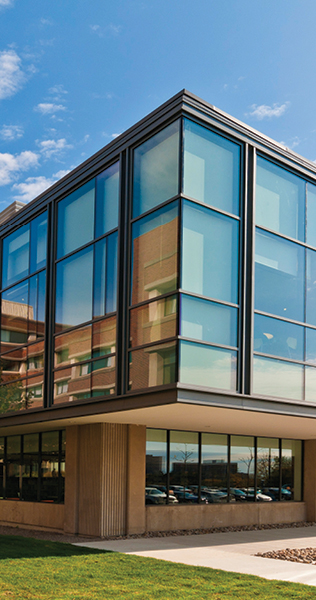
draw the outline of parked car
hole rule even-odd
[[[167,496],[166,493],[161,491],[156,488],[150,487],[146,487],[145,490],[145,503],[148,504],[165,504]]]

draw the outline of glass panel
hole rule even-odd
[[[45,298],[46,276],[46,272],[42,271],[41,273],[29,279],[28,326],[28,341],[30,342],[39,337],[44,337],[45,331]]]
[[[311,364],[312,364],[316,365],[316,330],[307,328],[305,329],[306,335],[306,348],[305,361]]]
[[[115,353],[116,349],[116,317],[114,316],[108,318],[104,320],[93,323],[93,337],[92,344],[93,354],[93,358],[113,353]]]
[[[258,500],[262,500],[261,493],[269,497],[274,501],[279,501],[280,483],[280,464],[279,441],[278,439],[263,438],[258,437],[257,440],[257,492],[259,495]],[[282,500],[285,499],[282,494]]]
[[[238,309],[233,308],[205,300],[191,297],[185,295],[181,295],[181,336],[203,341],[237,347],[237,327]]]
[[[309,183],[307,185],[307,208],[306,231],[306,240],[307,244],[311,245],[316,247],[316,186]]]
[[[46,266],[47,240],[47,211],[31,222],[31,237],[30,260],[30,274]]]
[[[58,217],[57,240],[57,258],[60,258],[94,239],[94,210],[95,188],[95,180],[93,179],[65,198],[58,203]]]
[[[22,278],[26,277],[29,273],[29,253],[30,231],[30,225],[28,224],[20,228],[15,232],[3,239],[3,251],[2,274],[2,287],[4,288]]]
[[[177,296],[171,296],[150,303],[131,310],[130,315],[130,343],[131,347],[142,345],[147,343],[154,342],[167,338],[175,337],[177,325]]]
[[[188,291],[228,302],[238,303],[238,233],[239,223],[235,220],[217,213],[209,209],[197,205],[191,202],[183,201],[183,239],[182,262],[182,288]]]
[[[27,367],[27,347],[22,347],[16,349],[1,356],[0,362],[1,376],[1,383],[7,383],[16,379],[20,379],[22,377],[26,375]]]
[[[119,192],[119,161],[108,168],[96,178],[96,231],[95,236],[98,237],[104,234],[118,226]]]
[[[56,310],[56,330],[57,332],[72,326],[91,320],[92,316],[93,253],[93,248],[88,248],[65,260],[57,264]]]
[[[201,126],[185,119],[184,124],[184,194],[225,211],[235,214],[239,214],[239,179],[240,157],[240,146]]]
[[[54,404],[76,401],[76,400],[89,399],[91,396],[91,363],[75,365],[63,370],[57,371],[54,374]]]
[[[255,308],[261,311],[282,316],[292,320],[304,321],[304,248],[272,234],[257,231],[256,235],[255,270]]]
[[[20,499],[20,487],[21,465],[21,436],[8,436],[7,439],[7,459],[6,482],[6,499]]]
[[[305,400],[308,402],[316,402],[316,369],[312,367],[305,367]]]
[[[256,186],[256,224],[271,229],[284,235],[304,241],[305,205],[305,183],[303,180],[282,168],[258,156],[257,161]]]
[[[107,237],[107,241],[106,280],[106,313],[116,312],[117,308],[117,250],[118,234],[117,232]]]
[[[146,483],[145,500],[146,504],[165,504],[167,497],[167,430],[151,429],[147,429],[146,434]]]
[[[132,256],[132,296],[131,303],[135,304],[175,290],[177,288],[178,258],[177,242],[178,236],[178,203],[173,203],[134,223],[132,230],[133,235]]]
[[[43,370],[44,366],[44,341],[40,341],[36,343],[29,346],[27,350],[28,352],[27,357],[28,355],[27,362],[28,376],[32,376],[39,372]]]
[[[17,411],[21,410],[25,408],[25,394],[26,380],[19,380],[8,384],[0,386],[0,414],[5,413],[9,411]]]
[[[106,265],[106,239],[104,239],[94,245],[94,288],[93,311],[93,316],[96,317],[103,316],[105,313],[105,287]]]
[[[240,501],[255,501],[254,488],[255,453],[254,444],[254,438],[246,436],[231,436],[230,478],[230,487],[231,495]]]
[[[264,358],[255,357],[253,365],[253,393],[263,395],[299,400],[303,400],[303,366],[283,361]]]
[[[316,252],[308,249],[306,251],[306,322],[316,326]]]
[[[228,485],[228,439],[226,435],[202,433],[202,467],[201,490],[201,496],[206,498],[209,503],[226,503],[228,499],[227,491]]]
[[[182,341],[180,344],[180,379],[181,383],[236,391],[237,385],[237,352],[213,347],[205,345]]]
[[[35,377],[27,377],[27,388],[25,393],[26,397],[26,408],[43,408],[43,393],[44,377],[43,372],[39,372]]]
[[[91,359],[91,325],[87,326],[71,331],[55,338],[55,367],[76,363]]]
[[[180,503],[188,503],[190,504],[198,502],[198,476],[199,446],[198,433],[191,432],[171,431],[170,434],[170,490]]]
[[[129,384],[129,389],[140,389],[155,386],[167,384],[175,382],[176,374],[176,343],[172,343],[150,346],[130,353]]]
[[[4,499],[4,447],[5,439],[4,437],[0,437],[0,499]]]
[[[1,348],[2,352],[11,349],[15,346],[27,343],[28,339],[28,314],[29,310],[28,303],[28,291],[29,289],[28,280],[11,288],[2,294],[1,334]]]
[[[110,356],[97,361],[91,362],[92,376],[92,394],[90,394],[94,397],[99,396],[103,396],[115,394],[115,380],[116,376],[115,361],[115,356]]]
[[[59,498],[59,484],[58,480],[59,462],[59,431],[49,432],[42,433],[42,445],[41,482],[41,493],[40,491],[41,501],[48,502],[58,502]]]
[[[301,501],[302,497],[302,442],[298,440],[282,440],[282,496],[285,495],[284,499],[287,499],[297,501]]]
[[[304,361],[304,328],[287,322],[255,314],[254,323],[254,351],[261,353],[273,355],[291,359]]]
[[[159,204],[178,194],[179,190],[179,127],[180,121],[176,121],[152,137],[147,141],[134,150],[134,173],[133,196],[133,218],[153,208]]]
[[[29,434],[23,436],[23,451],[22,474],[22,499],[26,501],[38,501],[38,487],[39,465],[39,458],[38,454],[39,450],[39,434]]]

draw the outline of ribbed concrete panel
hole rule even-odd
[[[103,458],[102,454],[103,424],[97,424],[93,425],[79,426],[79,490],[78,533],[86,535],[97,536],[101,536],[101,526],[102,504],[103,491],[102,480],[103,465],[102,464]]]
[[[126,532],[126,489],[127,467],[127,426],[120,424],[108,424],[103,424],[103,482],[101,530],[101,536],[108,536],[121,535]]]

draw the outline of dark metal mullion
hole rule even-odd
[[[210,342],[203,340],[185,337],[186,336],[179,336],[180,341],[185,341],[206,346],[219,348],[221,349],[225,349],[239,352],[239,347],[237,346],[230,346],[222,344]]]
[[[65,329],[61,332],[54,333],[53,336],[55,338],[62,335],[70,333],[77,330],[99,322],[103,320],[105,320],[113,316],[116,316],[116,310],[115,312],[109,313],[100,317],[84,322],[72,327]]]
[[[279,360],[283,362],[289,362],[294,364],[298,364],[304,366],[304,360],[300,361],[298,360],[285,357],[281,357],[281,356],[263,353],[262,352],[260,353],[257,351],[253,351],[253,355],[256,356],[261,356],[273,360]]]
[[[167,430],[167,473],[166,482],[167,494],[166,503],[169,504],[169,500],[170,480],[170,430]]]
[[[43,398],[44,408],[51,406],[53,403],[53,377],[52,372],[54,365],[54,338],[53,338],[55,314],[55,293],[56,289],[55,276],[54,259],[56,232],[55,205],[51,203],[48,207],[47,250],[47,256],[46,263],[47,267],[46,272],[45,321],[44,354],[44,369],[43,392]]]
[[[158,296],[139,302],[130,306],[130,311],[131,311],[138,308],[142,306],[148,305],[154,302],[168,298],[173,296],[177,296],[177,289],[176,289],[172,292],[167,292]]]
[[[255,453],[254,460],[254,500],[256,503],[257,499],[257,453],[258,443],[258,439],[256,436],[254,439],[254,455]]]
[[[23,480],[22,475],[24,452],[24,434],[20,435],[20,455],[19,474],[19,499],[23,501]]]
[[[274,235],[291,243],[297,244],[301,247],[313,250],[315,250],[315,247],[309,245],[303,241],[296,238],[293,238],[286,235],[281,232],[270,229],[262,225],[258,225],[255,227],[261,231]]]
[[[282,440],[283,439],[279,438],[279,495],[278,500],[281,501],[282,499],[282,457]]]
[[[154,347],[163,345],[167,343],[177,341],[177,337],[176,336],[172,336],[172,337],[156,341],[143,344],[133,347],[129,347],[129,350],[132,351],[140,350],[154,346]]]
[[[248,388],[247,382],[248,374],[246,376],[246,351],[247,339],[246,335],[247,327],[246,329],[248,288],[247,258],[248,254],[247,250],[248,232],[247,220],[248,214],[248,177],[249,167],[248,163],[249,159],[249,147],[246,143],[241,154],[242,163],[239,172],[239,203],[241,220],[240,224],[239,239],[239,244],[240,248],[239,255],[239,270],[238,293],[239,301],[237,342],[240,349],[239,360],[237,364],[238,381],[237,382],[237,388],[243,395]]]
[[[38,476],[37,495],[37,500],[41,502],[41,494],[42,466],[42,434],[40,431],[39,436],[39,444],[38,463]]]
[[[212,205],[193,197],[188,196],[182,193],[181,195],[181,199],[187,202],[193,203],[198,205],[211,211],[235,220],[235,221],[240,222],[242,218],[238,215],[229,212]],[[241,187],[241,183],[240,181],[239,190]]]
[[[180,353],[181,353],[179,337],[181,332],[181,297],[179,291],[182,281],[182,246],[183,242],[182,235],[182,211],[183,209],[181,196],[178,201],[178,225],[177,248],[178,252],[177,261],[177,302],[176,325],[176,334],[177,338],[176,347],[175,381],[178,382],[180,379],[180,370],[181,358]],[[179,168],[178,175],[179,179],[178,186],[179,194],[183,193],[184,185],[184,120],[182,116],[180,119],[179,136]]]
[[[231,466],[231,436],[229,433],[227,436],[227,502],[230,502],[230,484]]]
[[[116,356],[116,352],[112,352],[114,353],[107,354],[97,357],[92,357],[92,358],[76,362],[77,363],[70,363],[70,364],[58,367],[54,367],[53,372],[56,373],[61,371],[70,369],[74,367],[90,364],[102,360]],[[36,375],[34,375],[31,379],[36,377]]]
[[[198,503],[201,503],[201,494],[202,474],[202,434],[200,431],[198,434],[198,442],[199,446],[198,453]]]
[[[179,292],[184,295],[199,299],[202,299],[206,301],[222,305],[233,308],[239,308],[239,304],[237,304],[223,300],[221,300],[207,296],[193,292],[185,290],[184,289],[180,287]]]
[[[99,237],[91,240],[85,244],[58,258],[54,261],[56,265],[57,264],[61,262],[70,258],[76,254],[85,250],[89,248],[96,243],[101,241],[105,239],[117,231],[118,229],[116,226],[115,228]]]
[[[179,200],[180,196],[180,194],[176,194],[176,195],[155,206],[147,211],[143,213],[142,213],[136,217],[130,219],[130,221],[131,225],[140,220],[147,217],[148,216],[170,204]]]
[[[304,258],[304,321],[306,324],[307,318],[307,250],[305,247]],[[304,210],[305,208],[304,215],[305,219],[304,220],[304,239],[306,242],[307,236],[307,182],[305,182],[305,201]],[[305,400],[306,394],[306,366],[304,366],[303,375],[303,400]],[[304,328],[304,362],[306,362],[307,338],[307,331],[305,326]]]
[[[117,338],[116,385],[116,395],[122,395],[126,390],[127,372],[127,347],[128,343],[126,338],[128,329],[127,316],[127,298],[128,290],[127,279],[129,260],[128,262],[129,248],[128,223],[129,187],[129,158],[127,150],[120,154],[120,190],[118,242],[117,281]]]
[[[4,462],[3,481],[3,497],[5,500],[6,496],[6,487],[7,469],[7,435],[4,439]]]
[[[59,431],[58,458],[58,503],[60,503],[62,494],[61,493],[62,489],[61,472],[62,449],[62,430]]]
[[[15,287],[25,282],[31,277],[38,275],[42,272],[46,270],[46,264],[45,266],[40,269],[39,269],[30,275],[27,275],[21,279],[9,285],[2,289],[1,288],[1,293],[2,293],[6,292]]]
[[[305,327],[312,329],[316,330],[316,326],[304,323],[303,321],[298,321],[291,319],[272,313],[268,313],[261,310],[256,309],[255,308],[254,313],[259,315],[266,316],[270,318],[278,320],[300,326]]]
[[[248,210],[246,227],[248,232],[247,239],[246,270],[247,268],[246,279],[246,284],[247,288],[246,295],[246,307],[245,316],[246,320],[245,335],[246,350],[245,355],[245,392],[250,396],[253,392],[253,340],[254,324],[255,294],[255,210],[256,188],[256,148],[248,146],[248,176],[249,180],[248,189]]]

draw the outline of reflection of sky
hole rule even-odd
[[[249,464],[250,462],[250,473],[254,472],[254,468],[255,460],[254,461],[255,454],[253,448],[245,447],[241,447],[237,448],[231,447],[231,463],[237,463],[238,472],[244,473],[248,473]],[[251,459],[252,456],[252,461]]]

